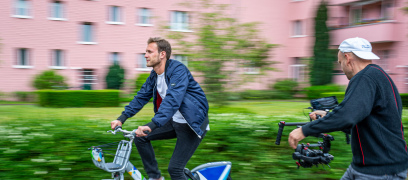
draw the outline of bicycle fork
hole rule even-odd
[[[114,180],[124,180],[124,173],[126,172],[135,180],[146,180],[146,179],[134,165],[130,162],[128,162],[126,167],[125,171],[112,173],[112,178],[114,178]]]

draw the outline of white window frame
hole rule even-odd
[[[184,55],[180,54],[175,54],[174,56],[173,54],[173,59],[183,63],[187,68],[188,66],[188,57]]]
[[[18,18],[22,18],[24,19],[29,18],[33,18],[31,14],[31,1],[29,0],[15,0],[14,2],[14,6],[13,13],[12,17]],[[24,13],[21,13],[22,12]]]
[[[80,41],[78,41],[78,44],[84,44],[93,45],[98,43],[96,42],[95,41],[95,27],[94,23],[88,22],[84,22],[80,24]],[[91,37],[88,37],[89,36]]]
[[[124,24],[122,14],[122,7],[120,6],[109,6],[108,9],[108,21],[105,23],[110,24],[120,25]]]
[[[136,63],[137,67],[134,69],[137,71],[151,71],[152,69],[151,67],[147,67],[146,65],[147,63],[145,57],[144,58],[145,54],[143,53],[138,53],[140,54],[136,54]]]
[[[170,28],[171,31],[189,32],[193,32],[190,30],[189,19],[189,13],[184,11],[171,11]]]
[[[57,1],[52,1],[50,4],[50,11],[49,18],[47,19],[51,20],[62,21],[66,21],[67,19],[65,17],[65,4],[61,1],[55,0]]]
[[[16,58],[15,65],[13,65],[13,68],[17,68],[28,69],[33,68],[33,66],[31,66],[31,62],[30,55],[31,57],[30,49],[26,48],[18,48],[16,51]],[[21,54],[24,53],[24,60],[22,60],[22,58]],[[24,51],[24,52],[21,51],[25,50]]]
[[[53,69],[67,69],[66,65],[65,64],[65,51],[60,49],[53,49],[51,53],[51,66],[48,68]],[[57,59],[60,59],[59,63],[58,65]]]
[[[119,52],[113,52],[109,53],[109,61],[111,64],[115,64],[115,63],[119,64],[121,60],[121,53]]]
[[[350,8],[350,12],[349,10],[350,16],[349,14],[350,19],[349,20],[349,24],[353,25],[357,25],[357,24],[362,22],[362,17],[363,13],[362,10],[362,6],[353,6],[351,7]],[[354,17],[357,15],[359,16],[359,19]],[[357,11],[359,12],[354,12]]]
[[[97,75],[95,75],[95,70],[93,69],[80,69],[80,71],[79,80],[81,85],[90,84],[98,84],[97,81]],[[91,74],[84,74],[87,72],[91,72]],[[88,83],[84,81],[86,81],[91,81]]]
[[[153,26],[152,21],[152,10],[148,8],[139,8],[137,12],[139,13],[137,13],[137,17],[138,23],[137,21],[136,25],[141,26]],[[144,21],[147,20],[147,22]]]
[[[304,31],[305,27],[304,25],[304,21],[300,20],[295,20],[294,22],[293,20],[292,27],[293,25],[292,30],[292,37],[304,37],[306,36]]]

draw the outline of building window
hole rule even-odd
[[[30,2],[27,0],[16,0],[15,3],[15,10],[14,14],[17,16],[28,17],[30,16]]]
[[[120,53],[116,52],[112,52],[111,54],[110,52],[110,62],[113,64],[119,64],[120,60]]]
[[[29,49],[25,48],[21,48],[17,49],[17,54],[16,65],[21,66],[29,66],[30,64],[29,57],[30,53],[29,55]]]
[[[141,25],[152,25],[151,18],[151,10],[146,8],[141,8],[140,10],[139,8],[138,15],[138,24]]]
[[[96,75],[94,75],[94,70],[92,69],[82,69],[80,73],[80,79],[79,79],[81,84],[83,88],[83,89],[87,90],[91,90],[93,84],[98,84],[96,83],[97,79]]]
[[[56,50],[52,50],[52,60],[51,65],[55,67],[58,67],[65,66],[64,61],[64,51],[59,49],[54,49]]]
[[[109,6],[109,15],[108,20],[110,23],[117,24],[122,24],[121,7],[117,6]]]
[[[298,20],[297,20],[293,22],[293,36],[300,36],[304,35],[303,32],[302,21]]]
[[[290,65],[289,68],[290,75],[288,76],[294,81],[301,82],[305,82],[306,80],[307,73],[306,68],[308,67],[304,64],[301,64],[300,59],[299,57],[295,57],[294,60],[294,64]]]
[[[93,34],[94,29],[93,24],[89,22],[86,22],[81,25],[81,41],[86,44],[93,43],[94,43],[94,32]]]
[[[362,17],[362,7],[360,6],[358,7],[352,8],[350,11],[350,23],[353,25],[361,23],[362,19],[361,21]]]
[[[255,67],[253,63],[251,62],[248,62],[244,63],[244,74],[258,74],[260,73],[260,69],[259,67]]]
[[[377,53],[380,58],[379,60],[375,60],[375,63],[385,70],[385,71],[389,71],[390,52],[390,50],[381,50],[377,51]]]
[[[151,69],[152,68],[148,68],[146,64],[146,60],[145,56],[144,58],[145,54],[137,54],[136,57],[136,70],[141,71],[150,71]]]
[[[50,13],[50,17],[54,19],[63,19],[64,17],[64,7],[62,2],[60,1],[55,1],[51,3]]]
[[[189,20],[188,13],[186,12],[176,11],[172,11],[171,14],[171,30],[178,31],[189,31]]]
[[[186,66],[188,67],[188,60],[187,56],[181,55],[174,55],[174,59],[181,62]]]

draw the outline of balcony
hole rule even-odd
[[[343,6],[355,4],[370,4],[375,3],[380,1],[382,0],[368,0],[364,1],[360,0],[330,0],[330,5]]]
[[[366,39],[373,43],[393,42],[402,40],[404,33],[400,33],[399,29],[403,28],[400,24],[391,20],[386,21],[382,21],[369,23],[364,23],[351,26],[343,27],[334,29],[330,32],[331,36],[331,45],[339,45],[343,40],[354,37],[361,37]]]

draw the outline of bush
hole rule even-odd
[[[65,83],[65,79],[63,76],[59,75],[54,71],[52,70],[47,70],[49,71],[44,71],[44,72],[40,74],[35,76],[34,80],[33,85],[36,89],[67,89],[67,84]]]
[[[323,97],[336,96],[336,97],[338,101],[338,103],[341,103],[343,100],[345,96],[345,92],[328,92],[324,93],[321,93],[322,98]]]
[[[304,87],[304,92],[306,95],[308,100],[309,99],[316,99],[318,98],[325,97],[321,95],[321,93],[328,92],[340,92],[341,90],[342,89],[340,85],[324,85],[322,86],[312,86],[305,88]]]
[[[256,100],[273,99],[291,99],[292,97],[292,95],[288,93],[276,91],[270,90],[247,90],[245,91],[240,93],[240,97],[243,99],[250,100]]]
[[[150,73],[142,73],[141,75],[140,73],[136,79],[135,88],[135,92],[136,94],[139,90],[140,92],[140,90],[142,86],[146,81],[147,79],[150,75]]]
[[[57,90],[59,91],[51,90],[37,90],[39,102],[39,106],[52,107],[116,107],[120,105],[120,90]]]
[[[34,99],[34,95],[36,95],[32,92],[20,91],[16,91],[15,93],[14,91],[15,96],[16,96],[18,101],[29,102],[33,101]]]
[[[122,86],[124,82],[125,76],[125,72],[123,68],[117,63],[115,63],[109,67],[109,71],[105,78],[106,82],[106,88],[109,89],[120,89]]]
[[[287,80],[282,80],[278,81],[273,85],[273,89],[274,89],[279,92],[290,94],[292,96],[297,93],[298,82],[292,80],[286,79]]]
[[[402,101],[403,108],[404,107],[408,107],[408,93],[402,93],[404,94],[400,94]]]

